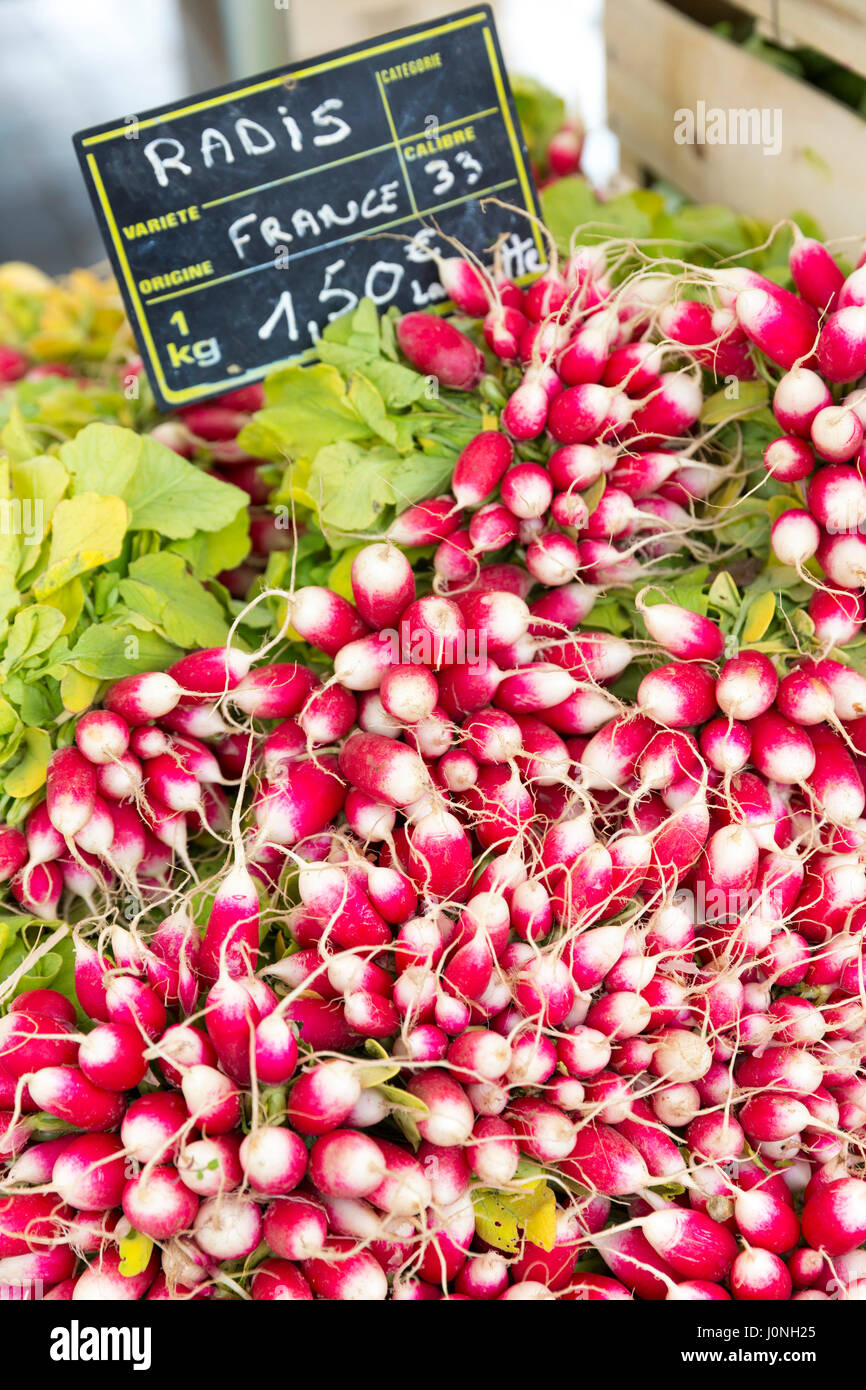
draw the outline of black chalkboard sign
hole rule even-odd
[[[444,236],[452,236],[481,256],[502,236],[506,273],[519,280],[544,264],[544,247],[532,222],[487,200],[495,199],[537,213],[536,195],[489,5],[482,5],[198,96],[183,103],[80,132],[73,140],[159,406],[173,409],[258,379],[275,365],[303,358],[328,320],[351,310],[362,296],[405,310],[436,304],[445,297],[425,246],[453,255]]]

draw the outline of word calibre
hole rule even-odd
[[[97,1327],[82,1325],[75,1318],[68,1327],[56,1327],[51,1331],[50,1358],[56,1362],[91,1361],[131,1362],[135,1371],[150,1370],[152,1354],[152,1330],[148,1327]]]

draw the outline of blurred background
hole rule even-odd
[[[554,168],[549,153],[551,102],[532,81],[554,92],[554,121],[570,120],[584,138],[579,168],[601,198],[636,184],[662,192],[666,210],[686,201],[717,205],[770,225],[797,212],[814,216],[828,237],[852,239],[866,226],[866,181],[856,175],[866,160],[866,0],[492,0],[508,68],[528,103],[520,107],[541,176],[574,171]],[[136,114],[201,90],[465,7],[466,0],[148,0],[0,0],[0,174],[5,213],[0,222],[0,259],[27,259],[54,273],[101,260],[102,246],[69,139],[77,129]],[[677,139],[678,113],[702,109],[751,115],[756,122],[748,139]]]
[[[93,263],[102,257],[102,244],[72,149],[71,135],[81,128],[132,115],[200,90],[466,6],[455,0],[281,0],[148,0],[135,6],[115,0],[0,0],[0,185],[4,192],[4,214],[0,222],[0,260],[28,259],[51,273]],[[601,25],[603,0],[494,0],[497,21],[508,68],[538,79],[560,94],[590,133],[585,150],[585,167],[602,183],[616,166],[616,142],[605,128],[604,44]]]

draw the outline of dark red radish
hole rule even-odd
[[[789,370],[802,359],[806,366],[818,343],[819,333],[818,316],[813,308],[789,293],[782,299],[779,292],[772,293],[760,288],[749,288],[737,295],[735,308],[738,320],[753,343],[773,362]],[[827,372],[822,360],[825,377]]]
[[[458,457],[452,477],[452,492],[458,507],[477,507],[495,490],[513,459],[514,448],[510,438],[496,430],[485,430],[474,437],[464,448]]]
[[[109,687],[104,696],[104,703],[107,709],[120,717],[131,727],[161,719],[175,708],[183,692],[177,681],[166,672],[149,672],[122,678]]]
[[[318,685],[317,677],[309,668],[293,663],[286,662],[256,667],[237,683],[231,693],[231,702],[244,712],[258,718],[273,719],[287,719],[299,712]]]
[[[483,356],[475,344],[448,321],[423,313],[410,313],[402,315],[396,326],[397,340],[403,353],[416,369],[439,380],[443,387],[469,391],[479,382],[484,369]]]
[[[699,1212],[672,1206],[653,1212],[643,1222],[643,1232],[650,1244],[678,1274],[688,1279],[696,1278],[718,1282],[726,1277],[737,1254],[737,1243],[727,1228]]]
[[[374,630],[396,625],[398,617],[415,597],[415,579],[409,561],[395,545],[385,542],[366,546],[354,557],[351,569],[351,580],[354,597],[360,616]]]
[[[119,1126],[125,1110],[125,1099],[121,1093],[106,1090],[93,1084],[76,1066],[51,1065],[43,1067],[31,1077],[29,1084],[30,1093],[39,1108],[61,1120],[80,1128],[98,1132],[111,1131]]]
[[[325,754],[314,761],[299,760],[292,764],[278,781],[262,783],[257,793],[254,806],[256,820],[262,841],[281,845],[294,845],[323,830],[342,808],[346,794],[346,784],[339,775],[337,757]]]
[[[253,1301],[312,1301],[314,1296],[310,1285],[298,1266],[293,1262],[272,1257],[268,1257],[257,1265],[251,1284],[251,1292]]]
[[[189,1112],[183,1096],[176,1092],[157,1092],[134,1099],[126,1108],[120,1132],[124,1147],[139,1163],[146,1164],[152,1161],[166,1161],[176,1153],[183,1135],[188,1128]]]
[[[828,1183],[812,1195],[808,1194],[802,1216],[803,1234],[812,1247],[832,1257],[844,1254],[860,1245],[866,1237],[866,1183],[854,1177],[843,1177]]]

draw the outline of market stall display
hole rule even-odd
[[[449,311],[378,309],[368,298],[326,325],[309,361],[168,416],[157,413],[113,284],[86,273],[56,284],[25,265],[0,266],[0,671],[0,1287],[38,1286],[46,1300],[459,1301],[826,1301],[862,1297],[866,1216],[862,934],[866,919],[866,393],[866,263],[834,254],[806,218],[777,227],[647,190],[601,199],[553,152],[563,113],[530,93],[549,167],[542,223],[515,209],[547,249],[547,268],[515,283],[495,246],[484,260],[443,239],[433,250]]]

